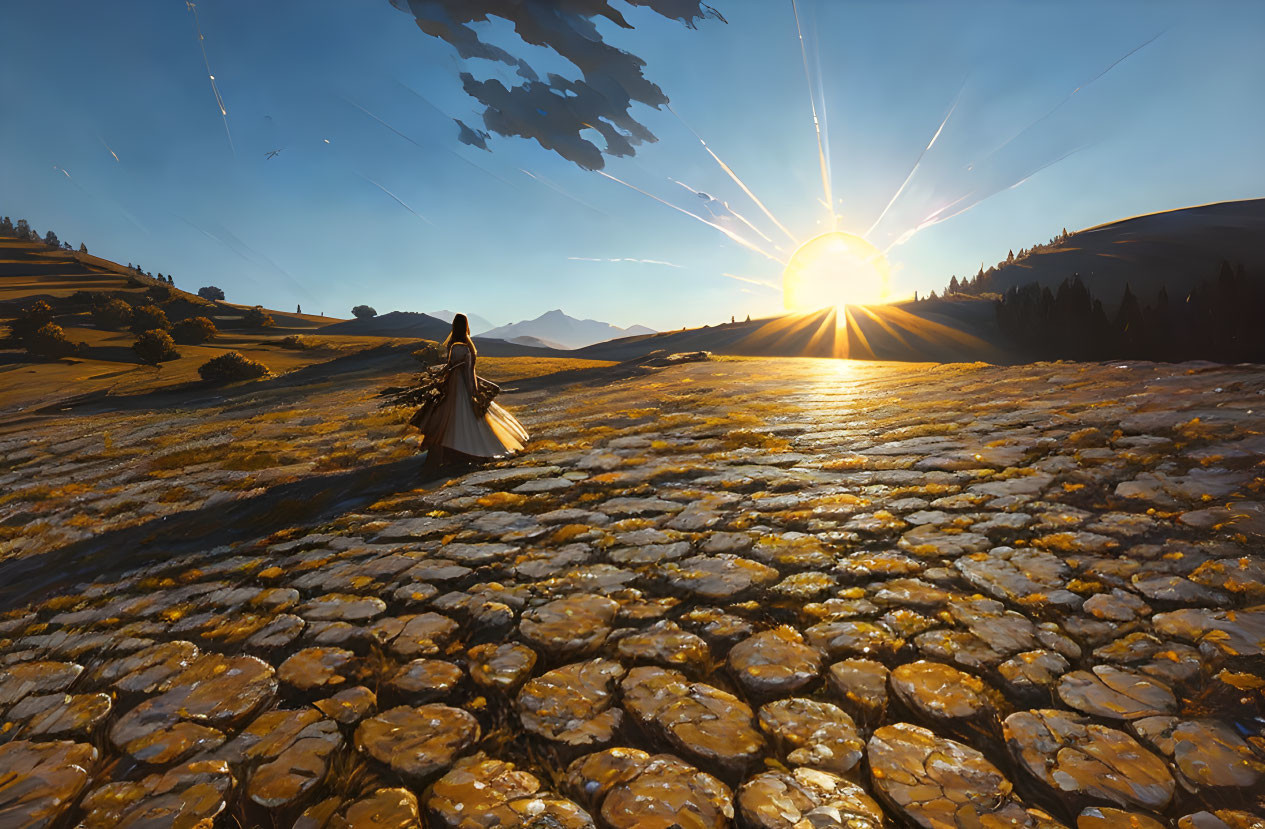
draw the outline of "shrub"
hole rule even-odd
[[[162,362],[176,359],[180,356],[170,335],[164,330],[151,329],[141,332],[131,347],[137,355],[141,362],[150,365],[156,365]]]
[[[312,348],[313,344],[301,335],[289,335],[278,342],[279,347],[295,350],[306,350]]]
[[[198,290],[197,295],[208,300],[225,300],[225,294],[223,290],[215,286],[205,286]]]
[[[370,306],[366,305],[359,305],[352,308],[352,312],[355,317],[360,319],[371,318],[377,315],[376,310]]]
[[[269,371],[264,364],[246,357],[238,352],[231,351],[214,358],[201,365],[198,370],[200,375],[205,381],[213,383],[222,383],[250,379],[267,375]]]
[[[446,356],[441,344],[435,341],[425,340],[420,348],[412,352],[411,356],[425,366],[430,366],[446,362]]]
[[[149,298],[159,303],[163,303],[171,301],[175,296],[175,291],[166,283],[152,286],[147,289],[146,294]]]
[[[271,315],[264,310],[261,306],[256,306],[246,311],[244,318],[246,325],[253,328],[265,328],[274,326],[275,322]]]
[[[138,334],[148,330],[159,330],[168,331],[172,328],[164,311],[157,306],[150,304],[133,309],[132,331]]]
[[[213,339],[218,332],[214,322],[209,318],[202,316],[196,316],[178,322],[173,329],[173,336],[176,341],[183,344],[200,344]]]
[[[10,332],[7,338],[8,347],[26,347],[29,339],[40,329],[45,325],[52,322],[54,314],[51,306],[43,300],[38,300],[20,311],[18,316],[9,323]]]
[[[26,348],[32,355],[58,358],[87,352],[87,344],[82,342],[73,342],[67,336],[61,326],[49,322],[40,327],[26,338]]]
[[[133,320],[133,310],[131,305],[122,299],[114,298],[93,307],[92,315],[94,323],[100,328],[111,330],[122,330],[130,326]]]

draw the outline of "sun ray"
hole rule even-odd
[[[966,212],[995,195],[1022,185],[1039,173],[1091,145],[1087,144],[1075,148],[1061,156],[1040,166],[1012,184],[989,191],[972,201],[967,201],[976,191],[972,192],[950,204],[939,209],[913,227],[903,233],[883,251],[884,256],[894,248],[908,241],[920,231],[953,218]],[[968,202],[960,208],[950,213],[944,214],[945,210],[964,201]]]
[[[724,272],[722,272],[722,276],[738,281],[755,285],[774,291],[781,291],[780,287],[769,282]]]
[[[948,112],[928,143],[919,154],[907,176],[869,229],[864,233],[867,237],[872,234],[915,176],[927,152],[934,146],[955,110],[965,86],[963,83]]]
[[[1167,32],[1166,28],[1114,61],[1088,81],[1078,86],[1044,114],[1021,129],[991,152],[986,159],[995,156],[1005,148],[1025,134],[1030,130],[1051,116],[1071,100],[1077,93],[1091,85],[1106,75],[1113,69],[1138,52],[1158,39]]]
[[[793,243],[797,242],[796,238],[783,223],[779,221],[769,209],[742,180],[711,148],[701,136],[668,105],[667,109],[692,133],[706,151],[722,169],[764,213]]]
[[[856,359],[875,359],[875,353],[860,325],[856,321],[852,314],[852,306],[843,308],[844,328],[845,338],[848,343],[848,349],[851,354],[852,337],[855,337],[860,347],[862,356],[854,357]]]
[[[763,239],[773,245],[773,240],[756,226],[728,204],[713,197],[708,194],[672,177],[668,177],[668,180],[679,185],[691,193],[701,198],[719,203],[727,212],[735,217]]]
[[[885,319],[868,306],[855,306],[856,311],[864,314],[876,323],[881,328],[903,346],[908,349],[912,349],[911,345],[902,333]]]
[[[816,98],[813,89],[806,48],[799,16],[797,0],[792,0],[792,5],[803,62],[806,80],[810,97],[810,104],[816,136],[824,195],[830,216],[830,223],[831,229],[835,228],[836,223],[833,197],[826,151],[822,135],[822,130],[817,111]]]
[[[642,189],[620,179],[601,170],[595,170],[596,173],[644,195],[719,231],[738,244],[760,254],[773,261],[784,264],[781,260],[730,230],[669,202]]]

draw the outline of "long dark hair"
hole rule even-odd
[[[446,350],[450,351],[452,346],[459,342],[464,343],[469,349],[473,355],[477,356],[477,351],[471,337],[468,319],[465,314],[458,313],[454,315],[451,331],[443,345]]]

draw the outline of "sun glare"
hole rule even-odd
[[[826,308],[879,303],[888,299],[890,270],[886,259],[880,250],[860,236],[839,231],[831,231],[814,237],[801,244],[793,253],[783,273],[783,298],[786,309],[792,312],[808,312]]]

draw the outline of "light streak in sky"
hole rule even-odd
[[[1044,114],[1024,127],[989,154],[990,158],[998,153],[1034,127],[1050,117],[1073,98],[1077,93],[1091,85],[1106,75],[1117,66],[1161,37],[1168,30],[1164,30],[1132,49],[1124,55],[1114,61],[1089,80],[1078,86],[1062,99],[1052,108]]]
[[[824,195],[824,200],[829,212],[831,228],[834,229],[836,222],[832,192],[829,163],[827,159],[827,151],[823,140],[821,124],[819,120],[806,49],[798,11],[797,0],[792,0],[792,5],[804,66],[805,75],[809,90],[812,115],[816,135]]]
[[[764,213],[794,244],[798,241],[795,237],[774,215],[740,178],[710,147],[702,137],[673,110],[671,106],[667,104],[667,109],[693,134],[707,152],[721,168]]]
[[[601,170],[595,170],[597,174],[623,185],[671,208],[695,219],[719,231],[738,244],[760,254],[773,261],[784,264],[781,260],[774,256],[730,230],[667,201]]]
[[[222,117],[230,148],[235,157],[235,148],[232,138],[227,118],[227,111],[222,97],[218,89],[215,76],[210,66],[208,57],[205,47],[205,39],[201,29],[197,11],[196,4],[190,0],[186,0],[186,6],[193,16],[195,24],[195,32],[204,59],[204,63],[216,103]]]
[[[769,282],[724,272],[720,275],[741,282],[756,285],[774,291],[781,291],[780,287]]]
[[[609,214],[580,199],[542,175],[534,173],[523,168],[519,168],[520,171],[529,177],[547,187],[560,195],[577,203],[592,211],[608,218],[611,218]]]
[[[680,269],[684,266],[663,260],[631,258],[597,258],[570,256],[566,258],[571,261],[601,262],[608,263],[633,263],[659,265]]]
[[[955,110],[960,98],[963,86],[960,90],[951,107],[928,143],[919,154],[907,176],[878,217],[864,235],[867,237],[872,234],[915,176],[927,152],[933,147]]]
[[[912,228],[905,231],[890,245],[883,251],[884,255],[894,248],[906,242],[916,234],[922,230],[953,218],[966,212],[997,193],[1018,187],[1042,171],[1066,159],[1090,145],[1082,145],[1053,160],[1041,165],[1010,185],[999,186],[973,199],[977,191],[973,191],[949,204],[936,210]],[[952,212],[944,212],[959,204],[963,205]]]
[[[690,186],[676,179],[668,177],[669,180],[674,182],[693,194],[703,199],[707,200],[708,204],[715,202],[723,207],[725,211],[732,215],[748,227],[766,241],[773,243],[772,239],[764,233],[756,226],[742,215],[732,208],[726,203]]]
[[[361,176],[367,181],[375,186],[411,213],[428,224],[433,226],[434,224],[431,220],[419,213],[388,189],[378,182],[367,177]]]
[[[339,96],[347,103],[360,111],[389,130],[418,148],[429,152],[428,148],[357,103],[347,98]],[[471,166],[507,185],[513,187],[511,183],[499,175],[475,163],[445,146],[443,149],[450,154]]]
[[[99,139],[103,145],[110,153],[116,162],[117,163],[121,163],[120,159],[110,146],[106,143],[104,139],[99,136]]]

